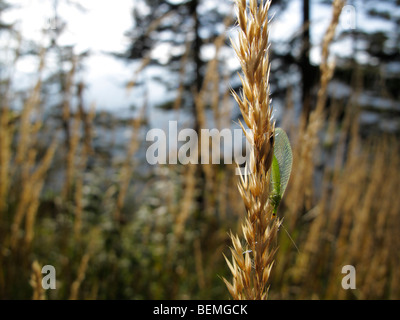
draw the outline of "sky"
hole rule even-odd
[[[108,55],[103,52],[124,52],[128,46],[129,40],[123,34],[134,26],[131,15],[133,6],[138,4],[133,0],[58,0],[58,11],[60,15],[67,23],[67,27],[58,40],[59,45],[73,44],[75,53],[79,53],[90,49],[91,54],[86,63],[85,80],[88,84],[86,95],[88,101],[97,103],[98,108],[111,110],[125,108],[138,101],[137,97],[144,94],[136,92],[127,93],[122,84],[132,79],[135,71],[135,63],[127,64]],[[54,17],[53,0],[13,0],[14,9],[8,10],[2,17],[5,22],[16,22],[18,28],[26,39],[41,41],[43,28],[51,28],[50,19]],[[288,38],[298,31],[301,25],[301,0],[291,0],[286,11],[281,13],[277,12],[271,26],[270,33],[271,39],[283,40]],[[311,37],[314,44],[310,56],[313,63],[318,64],[320,59],[320,45],[324,33],[330,21],[331,13],[331,7],[326,5],[311,6],[312,10],[310,15],[313,23]],[[385,25],[372,19],[366,21],[362,17],[363,7],[360,0],[355,0],[358,27],[374,30],[379,29],[390,30],[391,25]],[[168,93],[161,85],[154,82],[150,82],[151,87],[150,104],[154,104],[164,101]],[[34,73],[37,65],[32,61],[32,57],[25,57],[19,62],[17,71],[23,73]],[[338,55],[351,53],[351,43],[337,43],[332,45],[332,50]],[[157,73],[156,69],[149,69],[143,76],[149,78]],[[344,19],[338,26],[339,31],[347,26]],[[85,8],[83,12],[77,8],[76,3]],[[230,35],[236,31],[234,29],[229,31]],[[158,50],[158,55],[162,56],[162,52]]]
[[[79,5],[85,10],[83,11],[73,4],[79,1],[69,1],[72,5],[63,0],[58,0],[58,11],[61,18],[67,22],[66,29],[57,40],[58,45],[74,45],[74,53],[78,54],[90,50],[90,55],[85,62],[84,80],[88,87],[85,93],[85,99],[88,104],[95,103],[97,109],[126,111],[133,102],[133,95],[126,92],[123,84],[132,78],[134,73],[134,64],[126,65],[105,52],[123,52],[127,47],[129,43],[124,33],[132,27],[131,11],[134,4],[134,0],[80,0]],[[26,40],[32,40],[43,44],[42,28],[53,28],[51,20],[54,16],[53,0],[15,0],[11,3],[16,7],[6,11],[3,17],[4,22],[16,23],[17,28]],[[25,79],[25,75],[35,74],[37,67],[37,62],[34,57],[28,56],[18,60],[16,79]],[[162,93],[162,88],[154,88]],[[21,84],[26,81],[16,81]]]
[[[123,35],[132,25],[131,10],[134,0],[120,0],[116,1],[106,0],[80,0],[70,1],[72,5],[67,3],[66,1],[58,0],[58,11],[61,18],[67,21],[67,29],[61,36],[59,40],[60,45],[69,44],[76,44],[76,53],[82,52],[88,49],[95,51],[122,50],[127,46],[127,40]],[[25,38],[37,40],[41,39],[41,29],[51,27],[49,20],[54,17],[54,13],[53,0],[13,0],[12,3],[16,8],[8,11],[4,16],[4,21],[11,22],[17,21],[20,29]],[[85,11],[81,11],[72,3],[77,3],[85,9]]]

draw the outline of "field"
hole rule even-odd
[[[321,44],[322,60],[320,67],[318,92],[309,119],[295,117],[291,90],[287,92],[285,111],[280,125],[288,135],[294,157],[290,178],[275,219],[272,215],[268,196],[261,205],[248,194],[233,164],[148,164],[144,155],[149,145],[147,139],[149,111],[146,103],[138,107],[135,117],[121,120],[85,104],[82,97],[86,84],[74,80],[81,59],[71,54],[66,71],[61,75],[60,104],[52,110],[44,108],[48,93],[43,75],[49,49],[43,48],[37,53],[37,78],[29,91],[24,93],[20,108],[14,108],[13,73],[1,81],[0,149],[0,299],[229,299],[233,298],[304,299],[400,299],[400,196],[400,148],[397,136],[383,133],[360,134],[358,98],[363,89],[363,67],[357,68],[351,76],[351,94],[349,98],[337,99],[328,98],[327,87],[335,69],[328,49],[334,37],[341,1],[335,1],[331,23]],[[258,132],[274,132],[271,117],[267,95],[268,77],[264,77],[269,63],[264,56],[261,63],[254,63],[262,70],[245,73],[250,61],[243,62],[243,91],[233,99],[230,90],[220,91],[227,85],[218,71],[218,49],[216,57],[208,63],[203,82],[199,92],[193,92],[198,129],[210,127],[210,121],[220,129],[231,128],[233,114],[247,113],[244,101],[264,101],[261,111],[239,121]],[[253,141],[255,148],[252,166],[268,177],[268,152]],[[57,288],[44,290],[42,268],[46,265],[55,266]],[[353,266],[355,271],[355,289],[344,290],[342,280],[347,274],[345,266]],[[255,225],[250,218],[259,209],[265,222],[255,228],[252,243],[246,233]],[[121,127],[130,133],[122,145],[115,137]],[[263,288],[254,273],[264,274],[264,268],[271,267]],[[249,290],[241,294],[240,283],[250,273]],[[268,189],[269,179],[254,181],[255,186]],[[246,9],[241,7],[238,31],[249,21],[240,16]],[[257,230],[268,230],[272,230],[267,239],[260,237]],[[266,53],[267,42],[254,46]],[[174,108],[178,113],[181,98],[178,94]],[[261,240],[268,242],[268,247],[256,249]],[[19,55],[17,50],[13,62],[17,63]],[[212,119],[205,115],[211,109]]]

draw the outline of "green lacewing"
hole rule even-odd
[[[270,182],[271,189],[270,196],[270,200],[272,204],[273,208],[273,215],[276,216],[277,210],[286,188],[290,177],[292,166],[293,158],[291,146],[287,135],[285,131],[280,128],[276,128],[275,132],[274,153],[271,167]]]

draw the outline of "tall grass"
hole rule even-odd
[[[246,126],[253,129],[254,135],[248,137],[252,143],[251,173],[238,179],[234,165],[202,165],[203,180],[199,180],[196,165],[163,165],[148,167],[140,154],[146,146],[145,141],[147,105],[128,121],[118,122],[84,103],[85,84],[73,77],[80,57],[70,57],[68,72],[61,74],[63,99],[56,112],[47,112],[44,108],[47,97],[44,75],[47,55],[51,48],[41,50],[38,56],[38,75],[20,109],[14,109],[13,74],[1,82],[0,141],[0,299],[192,299],[265,298],[276,299],[400,299],[399,249],[400,201],[397,193],[400,181],[399,142],[390,135],[362,138],[359,133],[357,97],[363,89],[361,68],[354,74],[352,96],[348,101],[327,99],[327,85],[334,71],[330,58],[329,45],[333,40],[342,2],[334,1],[331,24],[322,43],[321,84],[313,112],[307,125],[293,119],[290,109],[293,97],[289,92],[282,126],[288,132],[293,150],[294,160],[291,178],[278,212],[278,219],[272,219],[268,200],[268,174],[274,129],[268,87],[268,0],[259,7],[252,1],[247,9],[245,1],[237,1],[240,37],[236,50],[243,67],[243,94],[236,94],[236,103],[230,100],[226,74],[216,71],[227,69],[218,49],[210,62],[200,92],[194,92],[196,112],[202,127],[208,127],[210,119],[220,129],[231,126],[232,105],[239,105]],[[123,147],[122,158],[109,153],[111,146],[101,139],[100,131],[110,134],[122,126],[131,133]],[[41,286],[41,266],[51,264],[57,271],[57,289],[44,290]],[[341,285],[343,265],[353,265],[356,269],[356,290],[344,290]],[[179,93],[174,104],[175,112],[183,112]],[[189,67],[184,56],[181,66],[181,77]],[[229,269],[223,256],[234,256]],[[221,35],[215,42],[217,49],[224,39]],[[205,190],[203,203],[199,203],[199,194]],[[129,87],[136,85],[137,73]],[[18,49],[13,64],[20,58]],[[149,61],[146,57],[141,65],[146,66]],[[284,226],[290,236],[280,231]],[[338,117],[343,109],[343,119]]]
[[[239,106],[245,122],[252,133],[246,133],[244,126],[240,123],[244,133],[251,146],[250,163],[246,164],[245,171],[240,177],[239,190],[245,204],[247,215],[242,227],[245,242],[243,246],[238,236],[231,234],[232,244],[232,263],[226,260],[234,279],[230,284],[225,278],[224,280],[233,299],[266,299],[268,294],[268,281],[273,263],[276,250],[274,243],[280,223],[279,219],[273,217],[272,206],[269,200],[271,167],[274,147],[275,128],[272,119],[272,107],[270,103],[269,75],[270,71],[270,64],[268,52],[268,12],[271,1],[261,2],[258,6],[256,1],[250,1],[249,10],[245,1],[236,1],[239,29],[239,44],[233,46],[241,64],[244,75],[241,79],[244,93],[240,96],[234,92],[234,97]]]

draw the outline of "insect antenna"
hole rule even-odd
[[[296,249],[299,254],[300,252],[300,251],[295,242],[284,225],[283,226],[283,222],[281,225],[283,228],[285,232],[288,236],[291,241]]]

